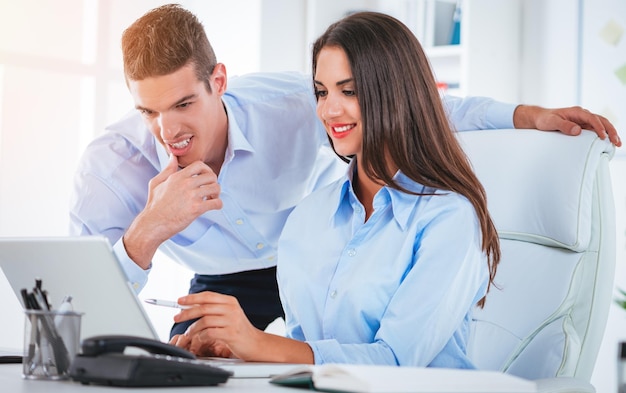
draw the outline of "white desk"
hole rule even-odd
[[[0,392],[21,393],[52,393],[93,392],[97,393],[104,392],[131,392],[180,393],[190,392],[219,393],[223,392],[236,393],[265,392],[281,393],[296,392],[303,392],[302,388],[292,388],[270,384],[266,378],[230,378],[226,384],[216,386],[157,388],[131,388],[109,387],[97,385],[84,385],[71,381],[54,381],[26,380],[21,377],[22,364],[0,364]],[[538,381],[538,393],[596,393],[592,385],[586,382],[568,378],[551,378]]]
[[[217,393],[222,392],[236,393],[263,392],[285,392],[297,391],[302,392],[301,389],[290,388],[269,384],[268,379],[260,378],[247,378],[229,379],[226,384],[216,386],[157,388],[152,389],[146,388],[131,388],[109,387],[94,385],[83,385],[79,383],[71,381],[53,381],[27,380],[23,379],[21,374],[22,368],[22,364],[0,364],[0,391],[14,393],[33,393],[82,392],[129,392],[131,391],[136,393],[140,390],[142,392],[151,391],[159,393],[188,393],[201,392],[208,393],[213,392]]]

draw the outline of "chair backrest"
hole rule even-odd
[[[558,133],[529,130],[492,130],[459,133],[460,141],[487,193],[489,209],[500,236],[502,257],[495,280],[498,287],[490,289],[484,309],[475,309],[468,349],[469,355],[479,369],[498,370],[526,378],[573,377],[590,380],[606,325],[609,307],[614,293],[613,280],[615,265],[615,213],[608,165],[614,151],[612,144],[587,131],[575,138]]]

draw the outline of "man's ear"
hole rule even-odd
[[[211,76],[211,80],[212,90],[216,93],[220,95],[220,96],[224,94],[227,88],[227,74],[225,65],[222,63],[217,63],[215,66]]]

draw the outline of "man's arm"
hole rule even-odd
[[[443,96],[443,103],[448,113],[451,123],[457,131],[484,129],[513,128],[528,128],[549,131],[559,131],[568,135],[578,135],[582,129],[594,130],[602,140],[608,135],[611,142],[616,146],[621,146],[621,141],[615,128],[605,117],[595,114],[578,106],[565,108],[549,109],[537,106],[517,105],[502,103],[486,97],[469,97],[463,98],[451,96]]]
[[[450,123],[456,131],[465,131],[481,129],[503,129],[514,128],[513,119],[513,114],[516,108],[516,105],[499,102],[487,97],[481,97],[475,96],[462,98],[454,96],[442,96],[443,105],[448,115]]]
[[[536,106],[520,105],[514,110],[513,121],[515,128],[531,128],[549,131],[559,131],[567,135],[579,135],[582,129],[594,130],[600,138],[604,139],[608,136],[610,141],[619,148],[622,144],[616,129],[605,117],[591,112],[578,106],[563,108],[549,109]]]

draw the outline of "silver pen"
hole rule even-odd
[[[192,306],[181,305],[174,301],[158,299],[145,299],[144,301],[147,303],[159,306],[184,309],[190,308]]]

